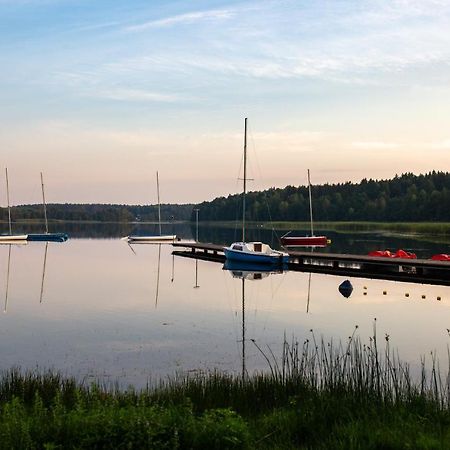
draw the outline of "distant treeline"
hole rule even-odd
[[[407,173],[389,180],[380,180],[364,179],[359,183],[347,183],[316,185],[312,187],[314,220],[319,221],[423,222],[427,221],[450,222],[450,172],[434,171],[423,175]],[[256,221],[309,221],[309,196],[307,186],[288,186],[284,188],[272,188],[264,191],[248,193],[246,219]],[[158,221],[158,205],[139,206],[135,205],[92,204],[49,204],[46,209],[49,220],[114,222]],[[240,219],[242,212],[242,195],[232,195],[195,205],[200,210],[199,217],[200,221],[224,221]],[[177,220],[195,220],[194,204],[179,205],[163,204],[161,208],[162,221]],[[43,219],[43,205],[22,205],[13,207],[11,213],[14,221]],[[0,208],[0,220],[7,221],[8,217],[6,208]]]
[[[132,205],[96,204],[49,204],[47,207],[47,215],[50,220],[83,221],[119,222],[142,221],[158,221],[158,209],[157,205],[140,206]],[[179,205],[161,204],[161,221],[178,220],[189,220],[190,218],[193,205],[189,204]],[[43,210],[43,205],[26,205],[16,206],[11,209],[11,213],[13,221],[24,220],[28,220],[43,219],[44,215]],[[4,221],[8,220],[7,208],[0,208],[0,220]]]
[[[433,171],[424,175],[417,175],[406,173],[389,180],[380,180],[364,179],[359,183],[345,183],[318,185],[312,187],[314,221],[380,221],[387,222],[450,221],[450,172]],[[274,188],[265,191],[248,193],[246,201],[247,205],[246,219],[256,221],[309,221],[309,196],[307,186],[288,186],[282,189]],[[242,195],[230,195],[199,204],[201,220],[207,221],[222,220],[235,220],[242,215]],[[192,220],[196,219],[192,213]]]

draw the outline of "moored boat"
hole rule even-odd
[[[26,241],[28,236],[29,235],[23,234],[25,235],[0,235],[0,241],[4,242],[17,241]]]
[[[28,234],[26,239],[29,241],[60,242],[64,242],[68,240],[69,236],[67,233],[60,233],[62,232],[54,233],[50,233],[49,230],[48,222],[46,205],[44,187],[43,176],[42,172],[40,173],[41,181],[42,195],[44,216],[45,222],[45,233],[32,233]]]
[[[69,237],[67,233],[32,233],[28,234],[26,239],[29,241],[44,241],[59,242],[63,242],[67,241]]]
[[[287,263],[289,259],[289,255],[287,253],[273,249],[268,245],[261,242],[245,242],[246,225],[245,223],[246,201],[246,183],[247,179],[246,175],[247,163],[247,118],[245,118],[244,137],[244,161],[243,168],[244,172],[243,183],[243,197],[242,230],[242,241],[233,243],[229,246],[224,248],[224,253],[227,260],[231,260],[263,264],[280,264]]]
[[[300,236],[290,235],[291,232],[289,232],[280,238],[281,243],[284,247],[295,246],[305,246],[324,247],[328,245],[331,241],[325,236],[315,236],[314,233],[313,221],[312,200],[311,190],[310,173],[309,169],[307,170],[308,180],[309,200],[310,218],[310,222],[311,236]]]
[[[319,246],[323,247],[327,246],[330,241],[326,236],[284,236],[280,239],[283,246]]]
[[[28,235],[27,234],[15,235],[12,234],[12,229],[11,212],[9,192],[9,186],[8,171],[6,167],[5,170],[6,182],[7,202],[8,216],[9,234],[5,235],[0,235],[0,241],[5,242],[9,241],[13,241],[15,242],[27,240]]]
[[[268,245],[260,242],[235,242],[228,247],[224,247],[224,252],[227,259],[238,261],[242,261],[254,263],[274,264],[274,265],[287,263],[289,260],[289,254],[273,249]]]
[[[130,235],[121,239],[126,240],[130,243],[157,243],[171,241],[175,241],[178,237],[175,235],[162,235],[161,218],[161,206],[160,202],[159,181],[159,175],[157,170],[156,174],[157,188],[158,210],[158,215],[159,235]]]
[[[157,243],[163,241],[173,241],[177,239],[177,235],[145,235],[147,236],[132,235],[125,238],[130,242],[134,242],[132,243],[140,242],[144,243],[145,242],[155,242]]]

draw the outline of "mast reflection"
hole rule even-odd
[[[44,285],[45,273],[46,269],[46,265],[48,249],[48,242],[46,242],[45,249],[43,265],[42,277],[41,282],[40,298],[40,302],[41,304],[43,299]]]
[[[287,270],[287,265],[272,267],[274,266],[264,266],[260,264],[245,263],[238,261],[226,260],[223,269],[229,271],[233,278],[241,279],[241,313],[242,323],[241,327],[242,341],[242,366],[241,371],[243,380],[247,376],[246,359],[246,336],[245,313],[245,281],[259,281],[268,277],[272,274],[280,274]]]
[[[198,261],[196,258],[195,263],[195,283],[194,288],[198,288],[200,287],[198,283]]]
[[[141,242],[137,241],[135,242],[127,242],[128,246],[133,254],[137,256],[137,253],[133,247],[135,245],[144,246],[158,246],[157,269],[156,273],[155,296],[155,310],[158,306],[160,286],[161,260],[161,246],[167,243],[157,241],[151,242]],[[172,267],[171,282],[175,281],[174,280],[174,257],[172,257]]]
[[[13,241],[15,240],[11,241],[2,241],[1,240],[0,245],[7,245],[8,247],[7,269],[6,276],[6,287],[5,292],[4,309],[4,313],[6,313],[8,304],[9,286],[10,273],[11,261],[12,246],[19,245],[27,245],[27,241],[25,240],[21,240]]]
[[[161,250],[161,244],[158,244],[158,256],[157,275],[156,285],[155,302],[155,310],[157,307],[158,303],[159,291],[160,271]]]
[[[10,244],[7,245],[9,246],[8,253],[7,271],[6,280],[5,300],[4,303],[4,313],[8,312],[7,311],[8,299],[9,287],[10,269],[11,253],[11,249],[12,245]]]

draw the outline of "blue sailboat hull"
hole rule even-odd
[[[224,248],[224,253],[226,258],[230,260],[239,261],[249,263],[279,265],[283,264],[288,263],[289,259],[289,255],[272,255],[252,253],[245,252],[239,251],[234,251],[228,248]]]
[[[59,242],[63,242],[67,241],[69,237],[67,233],[35,233],[31,234],[28,234],[27,240],[30,241],[46,241]]]

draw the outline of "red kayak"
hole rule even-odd
[[[438,261],[450,261],[450,255],[448,254],[438,254],[431,257],[431,260]]]
[[[379,257],[392,257],[392,253],[388,250],[380,251],[382,250],[376,250],[378,251],[373,251],[368,253],[368,256]]]
[[[368,256],[383,257],[396,258],[411,259],[415,259],[417,258],[416,254],[399,249],[395,253],[391,253],[389,250],[379,251],[373,251],[368,254]]]
[[[329,242],[326,236],[285,236],[281,238],[281,242],[283,246],[326,246]]]

